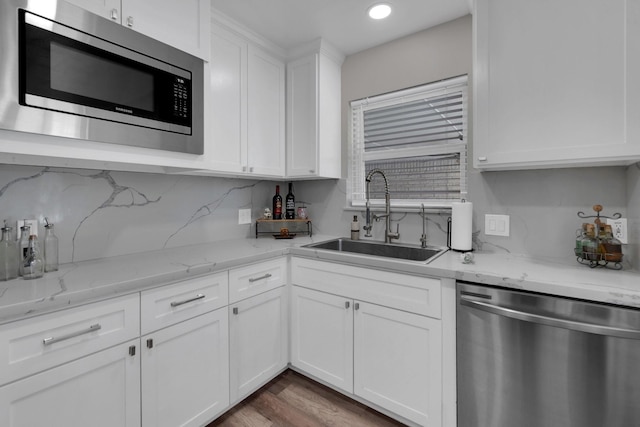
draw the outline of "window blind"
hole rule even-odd
[[[466,191],[467,76],[463,76],[352,102],[350,127],[351,149],[348,189],[351,205],[363,205],[365,198],[365,175],[374,168],[383,170],[388,179],[393,205],[412,207],[423,203],[433,206],[445,206],[452,201],[459,200]],[[372,204],[382,204],[384,197],[384,182],[375,178],[370,185]]]

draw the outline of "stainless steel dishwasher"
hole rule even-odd
[[[457,287],[457,353],[458,427],[640,427],[640,310],[567,298],[458,282]]]

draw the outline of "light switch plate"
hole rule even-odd
[[[242,225],[243,224],[250,224],[251,222],[251,209],[239,209],[238,224]]]
[[[510,234],[510,226],[509,215],[485,214],[485,235],[491,235],[508,237]]]

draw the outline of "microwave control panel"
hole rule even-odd
[[[174,115],[178,117],[187,118],[189,115],[189,81],[183,78],[179,77],[175,77],[173,87],[174,109]]]

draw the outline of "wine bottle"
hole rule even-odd
[[[295,219],[295,197],[293,193],[292,187],[292,183],[289,183],[289,190],[287,196],[286,194],[285,203],[285,218],[288,219]]]
[[[278,220],[282,219],[282,198],[280,195],[279,185],[276,185],[276,192],[273,198],[273,219]]]

